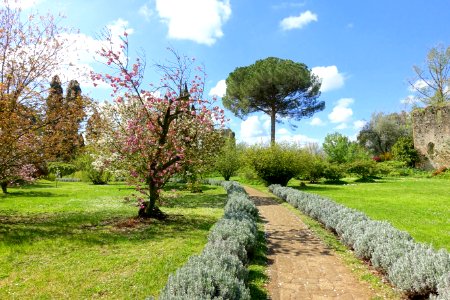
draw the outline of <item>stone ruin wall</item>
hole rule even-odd
[[[445,106],[443,107],[429,107],[422,109],[417,109],[412,113],[414,146],[423,157],[421,163],[417,166],[424,169],[436,169],[440,167],[445,167],[450,168],[450,106]]]

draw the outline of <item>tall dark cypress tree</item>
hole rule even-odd
[[[49,95],[46,102],[47,103],[46,118],[50,124],[45,132],[44,141],[48,161],[54,161],[69,162],[74,159],[80,148],[84,145],[84,141],[79,131],[85,115],[84,109],[85,105],[81,89],[79,83],[75,80],[70,81],[66,93],[66,97],[63,97],[63,90],[59,76],[54,76],[50,84]]]
[[[44,152],[48,160],[56,160],[59,152],[60,144],[60,136],[62,120],[62,111],[64,103],[63,90],[59,76],[55,75],[50,83],[49,95],[46,100],[46,107],[45,122],[48,124],[45,128],[43,139],[44,143]]]
[[[65,151],[64,156],[65,160],[70,160],[74,158],[79,151],[84,145],[84,140],[82,135],[80,134],[81,124],[84,119],[86,115],[84,109],[85,103],[80,85],[77,80],[71,80],[67,88],[66,95],[64,103],[64,109],[66,113],[65,135],[63,140],[65,141]]]

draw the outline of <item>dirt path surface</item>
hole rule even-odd
[[[368,285],[357,280],[348,268],[321,240],[314,235],[298,217],[286,208],[280,205],[265,194],[253,188],[245,187],[246,191],[258,207],[262,219],[265,224],[265,229],[268,246],[269,281],[268,288],[270,298],[274,300],[303,299],[353,299],[357,300],[370,299],[375,296]]]

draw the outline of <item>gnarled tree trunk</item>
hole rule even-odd
[[[159,191],[159,189],[156,183],[151,179],[150,179],[148,184],[149,190],[149,201],[143,203],[143,207],[139,208],[138,216],[142,218],[147,218],[164,219],[168,216],[156,206],[156,201],[159,199],[160,195],[158,189]]]
[[[0,185],[3,193],[5,194],[9,193],[7,191],[8,182],[6,181],[2,181],[1,183],[0,181]]]

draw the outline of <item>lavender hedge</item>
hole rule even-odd
[[[257,209],[242,187],[235,182],[210,181],[209,183],[223,186],[227,192],[228,198],[223,218],[215,224],[208,237],[208,242],[200,255],[192,256],[187,263],[178,269],[175,273],[170,275],[167,283],[160,295],[160,300],[173,299],[250,299],[250,292],[245,283],[247,276],[247,270],[245,265],[256,243],[257,231],[256,223],[258,214]]]
[[[372,265],[384,273],[391,283],[411,297],[422,296],[429,296],[434,299],[450,299],[450,254],[444,250],[435,251],[428,245],[416,243],[408,233],[395,228],[389,223],[385,221],[373,221],[363,213],[346,207],[324,197],[277,185],[272,185],[268,187],[272,193],[286,201],[306,214],[322,223],[327,228],[335,232],[344,244],[354,250],[355,255],[362,259],[370,261]]]

